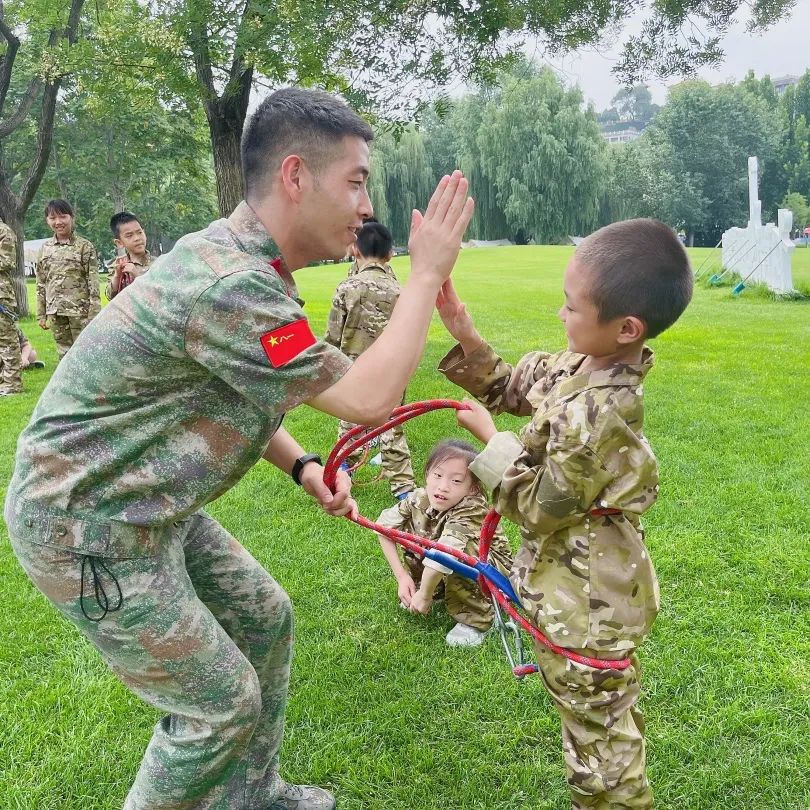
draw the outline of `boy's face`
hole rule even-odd
[[[349,246],[354,244],[357,232],[362,226],[364,218],[372,215],[373,210],[367,191],[369,160],[368,144],[360,137],[346,136],[342,141],[333,160],[315,174],[307,168],[306,179],[302,178],[302,197],[300,203],[300,221],[313,259],[341,259],[347,255]]]
[[[446,511],[452,508],[471,493],[474,485],[466,460],[462,458],[450,458],[432,466],[427,472],[426,491],[431,507],[439,511]]]
[[[74,219],[70,214],[55,212],[48,212],[46,215],[46,223],[58,239],[66,239],[73,233]]]
[[[605,322],[600,322],[597,309],[590,299],[589,292],[590,274],[587,267],[579,263],[575,254],[566,268],[564,283],[565,301],[558,314],[565,327],[569,351],[597,357],[613,354],[620,348],[619,336],[625,319],[619,318]]]
[[[124,223],[118,227],[118,237],[114,240],[117,248],[125,248],[130,255],[139,256],[144,255],[146,248],[146,235],[141,225],[136,221]]]

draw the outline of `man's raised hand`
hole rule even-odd
[[[467,196],[468,182],[457,169],[449,176],[442,177],[438,184],[423,215],[417,210],[413,211],[409,244],[412,272],[417,275],[425,275],[440,283],[448,278],[458,255],[462,238],[472,216],[474,205],[473,199]]]

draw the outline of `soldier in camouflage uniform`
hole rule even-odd
[[[52,329],[59,359],[65,355],[89,321],[100,311],[100,302],[97,252],[90,242],[74,233],[74,214],[72,206],[66,200],[57,199],[48,201],[45,211],[47,223],[54,233],[54,237],[46,241],[42,247],[36,266],[37,319],[41,328]]]
[[[337,288],[329,315],[326,342],[341,349],[343,353],[354,359],[367,349],[381,333],[390,318],[401,288],[390,265],[393,241],[389,229],[377,222],[366,222],[360,232],[355,247],[356,260],[352,265],[348,276]],[[399,499],[404,498],[415,486],[409,448],[401,424],[379,436],[383,470],[394,496]],[[361,460],[361,450],[347,458],[348,465],[353,466]],[[339,437],[355,425],[341,420],[339,428]]]
[[[459,412],[458,420],[488,446],[470,467],[486,485],[494,487],[495,508],[521,527],[522,543],[512,571],[512,581],[533,622],[557,645],[599,659],[631,658],[630,668],[601,670],[575,663],[535,643],[542,676],[562,718],[564,756],[574,808],[651,808],[652,796],[645,770],[644,722],[636,704],[640,689],[636,648],[649,632],[660,605],[658,585],[639,518],[658,497],[658,471],[655,457],[643,433],[642,383],[653,363],[653,354],[643,341],[660,333],[678,318],[692,296],[692,275],[685,252],[671,228],[652,220],[633,220],[605,227],[582,242],[565,273],[566,302],[561,311],[570,349],[554,355],[532,351],[511,368],[482,340],[448,282],[438,302],[443,321],[459,343],[440,363],[441,372],[481,400],[470,413]],[[497,431],[488,410],[532,417],[519,435]]]
[[[119,292],[148,270],[154,259],[146,247],[147,242],[146,235],[137,217],[128,212],[118,212],[111,217],[110,226],[117,252],[113,265],[113,272],[106,286],[105,294],[108,300],[112,300]]]
[[[397,504],[382,512],[377,521],[381,525],[406,531],[441,543],[474,556],[478,555],[481,527],[490,508],[479,481],[469,472],[469,465],[477,455],[475,448],[467,442],[449,440],[440,443],[432,450],[425,467],[426,486],[415,490]],[[413,612],[428,613],[438,587],[441,583],[448,613],[458,624],[445,636],[449,646],[476,646],[482,642],[494,619],[492,604],[481,592],[477,584],[457,574],[442,564],[430,559],[423,559],[406,550],[401,562],[394,542],[379,534],[380,544],[398,583],[398,596],[402,604]],[[492,541],[490,560],[502,573],[508,575],[512,564],[512,554],[506,537],[499,529]]]
[[[145,701],[168,714],[158,723],[126,802],[127,810],[332,810],[335,798],[325,789],[287,784],[277,773],[292,651],[292,611],[286,592],[227,531],[201,509],[232,486],[262,457],[286,471],[331,514],[342,515],[355,508],[343,474],[334,495],[324,486],[319,458],[307,454],[280,425],[285,412],[304,402],[338,417],[380,425],[397,402],[421,354],[435,297],[450,272],[473,207],[460,173],[441,180],[424,216],[415,217],[411,275],[386,332],[356,364],[312,335],[290,272],[320,258],[341,258],[370,206],[366,185],[371,128],[340,100],[323,92],[288,88],[265,98],[246,127],[241,150],[248,197],[230,216],[180,240],[174,250],[92,321],[55,372],[19,440],[14,474],[7,491],[5,516],[15,554],[37,587],[95,645],[115,674]]]
[[[20,346],[16,330],[17,308],[16,298],[12,279],[17,260],[16,251],[17,240],[13,230],[0,220],[0,396],[10,395],[22,391],[22,386]]]

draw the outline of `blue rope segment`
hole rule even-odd
[[[518,607],[523,607],[509,579],[490,563],[478,561],[474,567],[469,565],[446,553],[435,549],[424,549],[424,557],[433,560],[450,569],[461,576],[476,582],[480,573],[488,582],[501,591]]]

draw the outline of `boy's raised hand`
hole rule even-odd
[[[452,175],[441,178],[423,216],[418,210],[413,210],[409,245],[412,273],[418,276],[426,276],[440,284],[449,277],[459,252],[462,237],[472,217],[474,202],[467,194],[468,182],[457,169]]]
[[[462,403],[468,406],[468,410],[456,410],[458,425],[464,428],[486,445],[498,430],[491,415],[487,409],[477,401],[465,398]]]
[[[473,321],[464,304],[459,298],[450,279],[443,283],[437,296],[436,306],[443,323],[450,334],[461,346],[466,356],[480,346],[483,340],[475,328]]]

